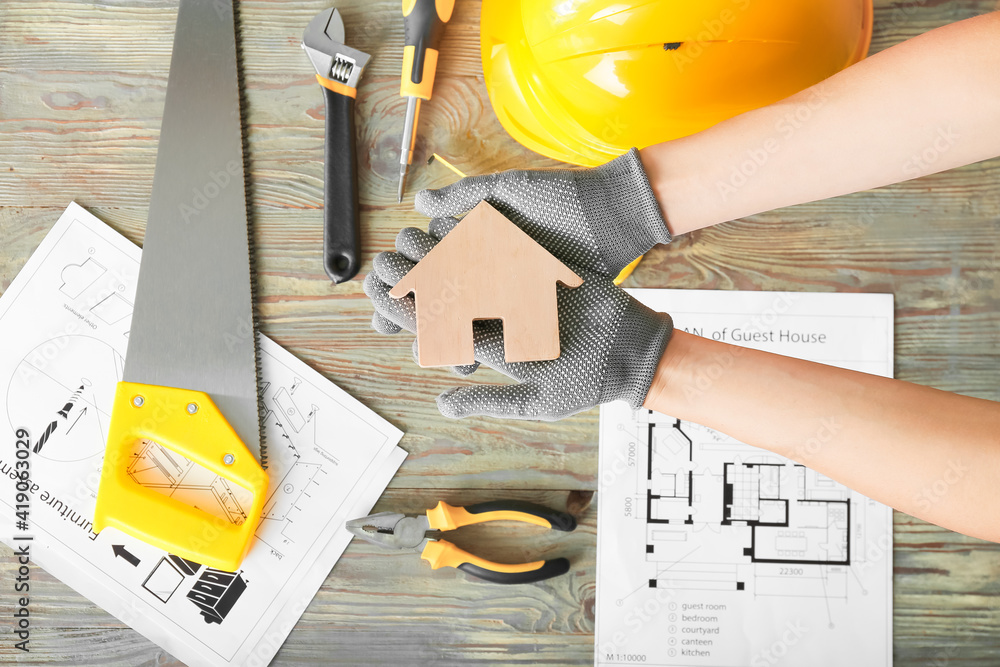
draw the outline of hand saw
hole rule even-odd
[[[110,526],[181,557],[221,570],[235,571],[246,554],[261,515],[268,477],[258,461],[262,446],[258,401],[256,340],[252,301],[253,276],[251,268],[234,20],[232,0],[180,0],[162,125],[123,378],[116,389],[93,525],[95,533]],[[137,442],[152,441],[250,492],[254,498],[240,526],[134,482],[126,470]]]

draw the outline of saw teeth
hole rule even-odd
[[[245,86],[238,86],[238,92],[241,138],[241,154],[243,165],[245,205],[247,220],[247,243],[250,274],[251,322],[254,338],[254,347],[258,403],[258,429],[260,449],[260,465],[265,472],[269,466],[265,416],[265,411],[261,409],[262,395],[260,390],[263,373],[260,350],[259,329],[260,316],[258,308],[257,259],[253,220],[253,201],[251,188],[249,155],[250,150],[245,112],[247,108]],[[234,28],[238,36],[242,32],[241,12],[238,3],[234,2],[233,7]],[[238,73],[243,73],[243,63],[242,40],[236,39],[236,60]]]

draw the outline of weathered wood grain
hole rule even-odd
[[[490,586],[454,570],[433,571],[414,554],[386,552],[356,541],[337,565],[278,655],[277,664],[531,664],[583,664],[591,661],[592,647],[596,529],[596,506],[577,494],[569,501],[565,491],[510,493],[506,495],[558,507],[575,506],[581,526],[571,534],[556,534],[529,526],[506,531],[501,525],[467,527],[450,534],[459,547],[499,560],[517,561],[525,558],[567,556],[573,565],[566,576],[535,586],[511,587]],[[873,552],[866,555],[874,563],[894,557],[896,664],[907,665],[993,665],[1000,611],[993,601],[1000,590],[1000,546],[964,537],[897,513],[893,553]],[[117,621],[38,569],[36,573],[37,649],[24,663],[46,664],[68,662],[70,656],[80,655],[75,664],[171,664],[164,653],[134,633],[121,630]],[[441,499],[455,503],[470,503],[494,497],[491,492],[464,490],[401,490],[389,491],[375,510],[421,511]],[[13,572],[9,549],[0,546],[0,578]],[[105,650],[96,655],[91,647],[98,636]],[[0,657],[9,656],[10,645],[0,645]],[[389,629],[399,637],[390,641]]]
[[[924,221],[914,209],[925,201],[910,195],[896,198],[891,210],[864,228],[843,223],[839,213],[809,213],[819,205],[791,208],[801,216],[782,222],[778,213],[715,228],[695,240],[686,239],[654,253],[641,265],[631,284],[657,286],[895,292],[897,301],[898,377],[988,398],[997,398],[998,344],[1000,340],[997,275],[993,264],[1000,241],[996,195],[992,203],[981,197],[982,220],[959,226],[960,213],[941,206],[940,219]],[[433,404],[433,396],[462,381],[443,370],[420,369],[411,362],[411,335],[370,336],[371,308],[357,281],[332,289],[321,268],[317,252],[321,233],[319,219],[306,222],[298,212],[281,212],[265,207],[256,209],[262,329],[411,434],[404,441],[412,456],[395,483],[421,486],[446,484],[450,475],[462,475],[463,482],[535,488],[578,485],[594,489],[596,438],[594,412],[561,423],[558,429],[541,423],[451,422],[439,418]],[[0,284],[10,280],[59,214],[55,209],[2,210],[0,221],[2,236],[11,240],[9,263],[0,268]],[[129,209],[94,209],[97,214],[134,240],[141,235],[142,212]],[[852,200],[872,199],[872,193],[837,200],[847,208]],[[501,380],[488,370],[479,372],[490,381]],[[518,465],[497,468],[509,456]],[[397,214],[392,228],[407,223]]]
[[[148,199],[171,49],[175,2],[164,0],[156,2],[5,2],[0,9],[0,92],[0,126],[5,149],[0,155],[0,205],[59,205],[69,196],[90,195],[105,206],[144,205]],[[311,208],[321,205],[323,101],[299,44],[302,27],[325,2],[282,3],[244,0],[241,4],[241,31],[255,201],[260,205]],[[418,165],[434,151],[444,155],[468,173],[484,173],[502,168],[552,166],[556,163],[531,153],[508,138],[491,112],[482,87],[478,42],[478,2],[463,2],[448,27],[433,101],[423,107],[415,161]],[[403,29],[394,1],[368,3],[342,3],[349,42],[374,56],[360,86],[358,114],[369,121],[360,124],[359,151],[368,168],[362,171],[362,201],[366,206],[396,207],[393,197],[404,103],[398,94],[398,61]],[[994,0],[970,2],[877,3],[874,51],[928,29],[992,9]],[[416,168],[410,190],[446,183],[452,176],[442,168]]]
[[[595,410],[557,424],[441,419],[433,405],[433,396],[456,383],[501,381],[489,370],[463,381],[440,369],[420,369],[411,361],[411,336],[378,337],[370,331],[371,307],[357,281],[333,288],[320,266],[324,112],[321,95],[299,45],[303,27],[329,0],[242,0],[240,25],[262,330],[408,433],[402,444],[411,454],[377,509],[422,510],[442,499],[459,504],[506,495],[563,507],[569,490],[596,490],[597,416]],[[895,293],[897,378],[1000,400],[1000,161],[995,160],[888,188],[767,213],[690,235],[648,254],[628,286]],[[71,198],[76,199],[136,243],[142,240],[168,70],[177,0],[5,0],[0,3],[0,292],[5,289]],[[530,528],[468,527],[454,541],[476,553],[513,561],[537,553],[569,555],[575,565],[568,576],[539,586],[506,588],[480,584],[454,571],[431,572],[416,555],[389,554],[358,543],[349,548],[279,654],[276,664],[588,664],[592,658],[595,510],[588,509],[576,534],[555,536]],[[1000,561],[997,545],[973,540],[899,514],[895,518],[895,657],[899,665],[994,666],[1000,653]],[[397,93],[403,27],[397,1],[341,2],[349,43],[374,56],[362,80],[357,110],[365,274],[375,253],[390,249],[399,228],[426,223],[408,204],[394,203],[403,104]],[[424,105],[409,192],[450,183],[455,177],[442,166],[422,164],[434,151],[471,175],[509,168],[557,166],[513,142],[493,115],[483,86],[478,43],[479,2],[461,0],[447,31],[433,101]],[[169,665],[173,658],[38,569],[32,654],[15,654],[9,642],[0,641],[0,661],[30,664]],[[999,8],[997,0],[876,0],[873,53],[937,26]],[[8,549],[0,546],[0,587],[10,581],[14,566]]]

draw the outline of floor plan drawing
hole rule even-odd
[[[805,467],[762,451],[748,457],[745,445],[704,427],[641,409],[635,415],[638,468],[646,474],[637,478],[637,516],[647,524],[646,552],[649,563],[677,563],[690,543],[689,533],[716,534],[721,538],[712,545],[712,563],[675,565],[662,573],[658,568],[650,576],[649,587],[667,586],[707,590],[737,590],[758,593],[753,564],[764,563],[809,566],[807,575],[829,583],[818,595],[844,597],[842,568],[820,566],[851,566],[851,500],[849,491],[834,481]],[[761,585],[761,594],[773,594],[782,588],[781,579]],[[789,592],[802,592],[801,578],[788,579],[783,588]],[[865,557],[856,553],[854,563]]]
[[[756,667],[760,665],[794,667],[834,663],[891,667],[891,513],[888,508],[797,462],[696,423],[615,402],[601,407],[601,414],[595,662],[599,665],[643,664],[670,667]],[[892,300],[887,295],[797,294],[636,289],[632,294],[657,310],[672,312],[676,328],[718,340],[753,329],[772,351],[885,375],[892,373]],[[783,331],[794,329],[823,333],[826,344],[804,349],[781,343]],[[801,640],[785,647],[780,657],[769,651],[791,625],[802,630]],[[783,304],[764,327],[762,315],[777,303]]]

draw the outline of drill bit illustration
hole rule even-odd
[[[40,452],[42,448],[56,430],[59,424],[59,416],[64,421],[68,421],[69,414],[84,390],[84,385],[81,385],[72,395],[66,404],[57,413],[57,418],[52,421],[46,428],[35,445],[32,450],[36,454]]]

